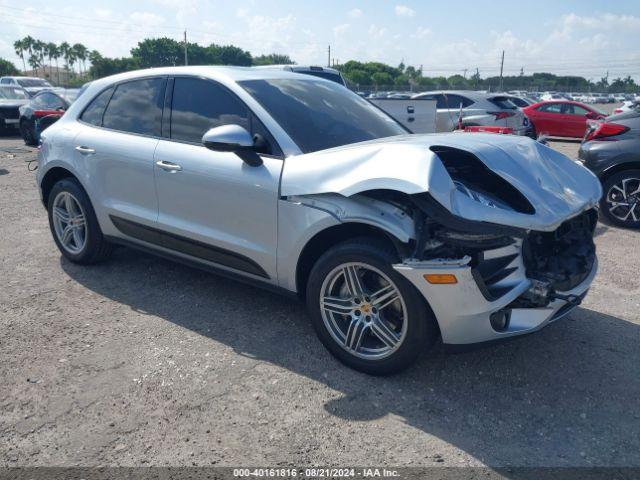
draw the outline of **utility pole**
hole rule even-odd
[[[500,91],[504,90],[503,89],[503,74],[504,56],[505,52],[503,49],[502,54],[502,56],[500,70]]]
[[[185,29],[184,34],[184,65],[186,66],[188,65],[187,46],[187,32]]]
[[[327,66],[330,67],[331,65],[331,48],[329,43],[328,48],[328,57]]]
[[[463,70],[463,78],[466,79],[466,74],[468,69],[466,68],[464,69]]]
[[[479,73],[479,69],[477,66],[476,70],[475,81],[475,87],[477,90],[478,86],[479,78],[480,78]]]

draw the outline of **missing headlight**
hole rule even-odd
[[[508,182],[488,168],[485,164],[474,155],[467,151],[445,146],[432,146],[431,150],[437,155],[459,190],[462,185],[463,192],[481,203],[491,206],[497,207],[501,204],[505,205],[518,212],[528,214],[535,214],[535,209],[522,193]],[[492,201],[494,205],[489,205]]]

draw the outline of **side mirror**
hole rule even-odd
[[[596,120],[598,117],[599,116],[595,113],[593,112],[589,112],[584,116],[588,119],[592,120]]]
[[[254,149],[254,142],[252,137],[248,131],[239,125],[232,124],[213,128],[207,131],[202,138],[202,142],[205,147],[213,151],[224,152],[232,152],[239,156],[248,165],[256,167],[262,165],[263,161]]]

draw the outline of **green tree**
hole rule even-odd
[[[0,76],[12,76],[19,75],[19,71],[18,70],[13,63],[7,60],[0,58]]]
[[[171,38],[163,37],[162,38],[146,39],[138,43],[138,46],[131,50],[132,56],[141,68],[146,68],[181,65],[184,63],[184,46]]]
[[[273,53],[266,55],[261,55],[253,58],[253,65],[259,66],[260,65],[292,65],[296,63],[287,55]]]
[[[16,55],[20,57],[23,63],[23,70],[26,71],[26,64],[24,56],[26,48],[23,40],[16,40],[13,45],[14,45],[14,48]]]
[[[133,57],[117,58],[98,57],[94,56],[92,60],[92,64],[89,71],[90,78],[99,78],[123,72],[135,70],[141,68],[141,66],[136,58]]]
[[[379,88],[383,86],[388,86],[393,85],[394,81],[393,77],[389,73],[385,72],[377,71],[371,75],[371,79],[376,87]]]
[[[450,88],[458,90],[464,90],[469,88],[469,83],[462,75],[456,74],[448,77],[447,82]]]
[[[83,44],[77,43],[72,46],[72,49],[75,57],[78,61],[79,74],[80,73],[84,74],[86,71],[86,62],[88,53],[88,49]]]
[[[344,78],[348,81],[358,86],[358,87],[363,86],[365,87],[373,85],[372,84],[371,76],[365,70],[354,69],[343,73]]]

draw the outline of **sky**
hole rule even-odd
[[[365,61],[380,61],[396,66],[401,62],[420,67],[427,76],[461,74],[469,76],[478,69],[482,78],[499,74],[501,52],[505,50],[504,75],[544,71],[564,75],[580,75],[597,80],[609,73],[609,79],[630,75],[640,82],[640,0],[599,1],[595,0],[538,0],[534,2],[474,1],[418,1],[262,0],[109,0],[100,2],[73,0],[0,0],[0,57],[21,64],[13,49],[13,41],[28,35],[45,41],[82,43],[106,56],[126,56],[139,40],[150,37],[167,36],[180,41],[186,28],[188,40],[205,45],[212,43],[236,45],[254,54],[285,53],[299,64],[327,65],[329,44],[332,58],[341,63],[350,59]]]

